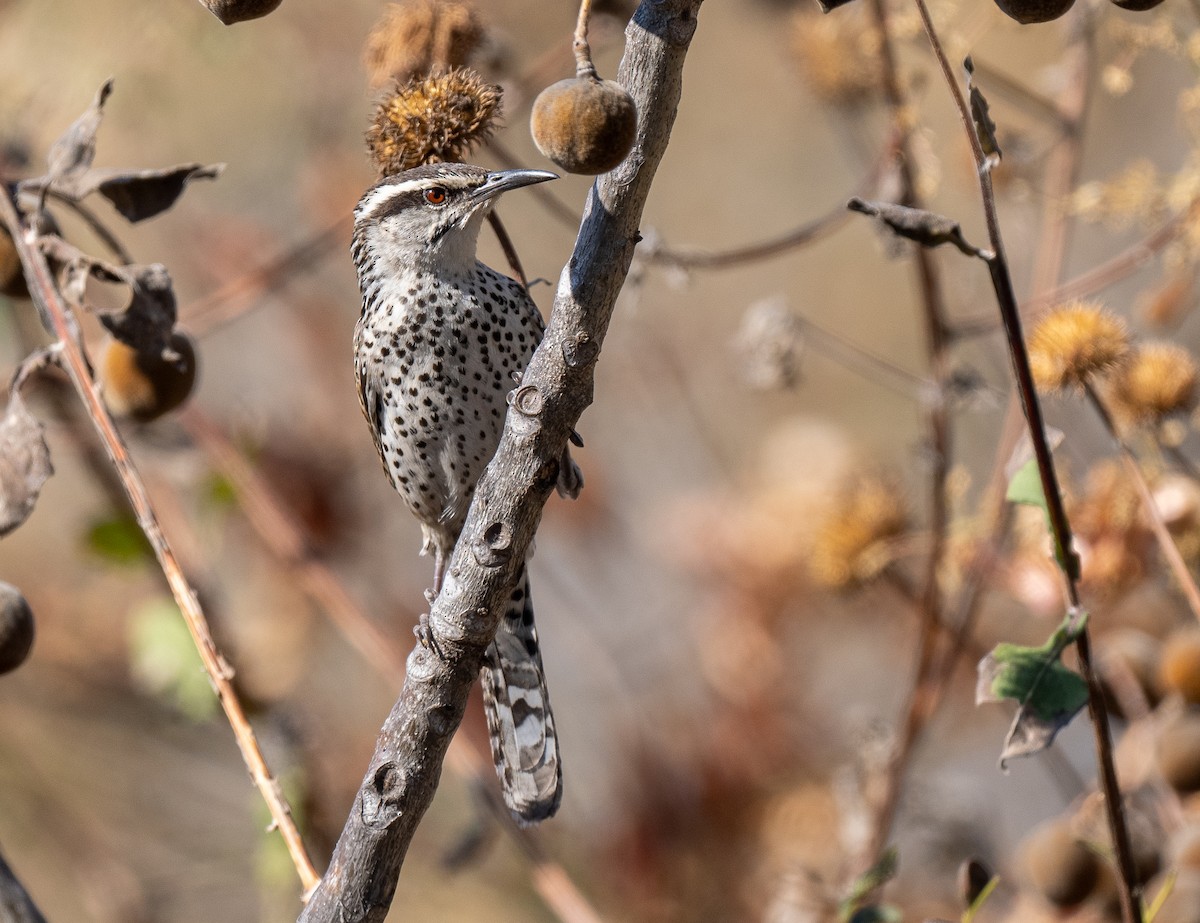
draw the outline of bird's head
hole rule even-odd
[[[384,179],[366,192],[355,209],[355,244],[368,246],[376,260],[396,261],[397,265],[384,270],[396,272],[424,263],[433,265],[443,271],[458,269],[469,271],[474,265],[477,238],[481,224],[500,194],[509,190],[558,178],[553,173],[537,170],[511,170],[491,172],[476,166],[453,163],[439,163],[420,166]]]

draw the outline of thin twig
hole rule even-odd
[[[1064,574],[1070,611],[1079,612],[1078,561],[1073,548],[1070,528],[1044,428],[1040,404],[1029,367],[1029,360],[1022,332],[1020,312],[1008,268],[986,156],[976,134],[966,100],[943,49],[924,0],[913,0],[958,112],[973,152],[992,254],[987,262],[1003,323],[1021,404],[1027,421],[1058,558]],[[1108,821],[1116,853],[1120,882],[1119,892],[1125,923],[1142,923],[1139,894],[1123,803],[1114,763],[1111,734],[1105,702],[1092,660],[1090,634],[1085,622],[1080,628],[1076,643],[1082,673],[1089,690],[1089,706]]]
[[[56,288],[47,264],[37,244],[37,230],[25,231],[10,196],[0,194],[0,220],[10,229],[13,242],[23,265],[30,293],[52,325],[50,332],[61,342],[63,364],[121,480],[142,531],[151,545],[178,604],[233,731],[250,774],[268,806],[274,824],[281,832],[306,894],[318,880],[281,789],[269,769],[232,685],[233,670],[215,645],[205,617],[195,593],[180,568],[175,553],[161,529],[153,505],[122,438],[100,396],[80,343],[73,336],[67,309]]]
[[[296,280],[298,276],[316,268],[322,259],[333,251],[338,244],[348,240],[353,216],[347,213],[310,237],[288,248],[271,261],[231,280],[215,291],[188,306],[181,314],[183,320],[192,332],[200,336],[228,323],[253,309],[260,302],[252,300],[279,289]]]
[[[1183,594],[1194,617],[1200,620],[1200,591],[1163,519],[1133,451],[1120,435],[1110,412],[1091,382],[1085,382],[1085,393],[1120,454],[1127,473],[1135,485],[1159,548]]]
[[[516,278],[528,290],[529,283],[514,244],[498,214],[493,210],[488,213],[488,221]]]
[[[950,374],[945,302],[939,277],[930,249],[919,247],[913,250],[923,311],[927,355],[933,382],[925,405],[929,452],[932,461],[930,473],[929,545],[919,607],[920,620],[913,674],[897,735],[885,770],[882,793],[875,804],[871,832],[856,874],[874,865],[882,854],[893,825],[910,757],[931,715],[925,703],[929,700],[939,632],[942,626],[942,599],[937,578],[945,553],[949,514],[946,486],[951,450],[951,423],[946,404],[946,383]],[[884,91],[897,137],[897,167],[901,183],[901,205],[921,208],[912,167],[912,154],[907,125],[907,100],[901,85],[889,24],[885,0],[872,0],[870,7],[880,39],[881,69]]]

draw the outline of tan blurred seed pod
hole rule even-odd
[[[1110,387],[1115,410],[1124,418],[1133,422],[1156,422],[1171,414],[1188,410],[1195,402],[1198,371],[1196,361],[1186,349],[1170,342],[1153,342],[1139,345],[1112,377]]]
[[[1056,818],[1037,827],[1021,844],[1021,859],[1030,881],[1038,892],[1049,902],[1059,907],[1070,907],[1080,904],[1092,894],[1100,879],[1100,864],[1095,854],[1080,843],[1066,818]]]
[[[153,420],[180,406],[192,392],[196,379],[196,353],[191,339],[185,334],[175,331],[168,340],[169,356],[148,356],[117,340],[110,340],[106,347],[99,369],[105,403],[113,414],[144,422]]]
[[[394,80],[404,82],[468,64],[485,38],[485,29],[477,11],[470,5],[452,0],[410,0],[389,5],[369,34],[364,50],[364,61],[372,88],[379,88]]]
[[[1184,713],[1169,722],[1162,730],[1157,749],[1158,765],[1164,780],[1178,792],[1184,794],[1200,791],[1200,716],[1195,713]]]
[[[874,474],[860,476],[843,490],[831,513],[820,526],[815,538],[810,559],[810,570],[814,581],[832,589],[842,589],[877,577],[892,559],[892,543],[907,530],[908,510],[902,491],[887,479]]]
[[[1158,673],[1159,688],[1166,694],[1177,693],[1189,704],[1200,704],[1200,629],[1189,627],[1172,633],[1162,645]]]

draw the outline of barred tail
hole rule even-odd
[[[518,823],[528,826],[555,814],[560,802],[562,779],[557,740],[534,623],[527,573],[523,567],[493,642],[488,650],[480,673],[491,746],[505,801]]]

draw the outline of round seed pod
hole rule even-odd
[[[1158,673],[1159,684],[1164,693],[1178,693],[1190,704],[1200,704],[1200,630],[1187,628],[1172,633],[1163,644]]]
[[[202,4],[210,10],[223,24],[227,25],[263,17],[272,12],[281,5],[282,0],[201,0]]]
[[[1123,9],[1131,11],[1140,12],[1146,11],[1156,7],[1161,4],[1164,0],[1111,0],[1115,5]]]
[[[1007,15],[1021,24],[1031,24],[1047,22],[1063,16],[1073,5],[1074,0],[996,0],[997,6]]]
[[[1056,818],[1035,829],[1022,844],[1023,861],[1031,883],[1046,900],[1059,907],[1072,907],[1082,902],[1091,895],[1100,878],[1100,863],[1096,856],[1079,842],[1065,818]]]
[[[1124,628],[1102,636],[1097,643],[1098,674],[1109,710],[1117,716],[1127,720],[1133,717],[1124,713],[1124,705],[1131,695],[1141,694],[1152,709],[1160,698],[1158,673],[1160,668],[1161,646],[1157,639],[1146,633],[1135,629]],[[1126,688],[1121,684],[1132,684],[1133,688]]]
[[[1157,748],[1158,765],[1165,781],[1182,794],[1200,791],[1200,715],[1193,713],[1185,713],[1169,723],[1163,730]]]
[[[531,116],[531,132],[536,145],[543,155],[569,173],[596,175],[610,171],[624,159],[632,147],[637,127],[637,107],[627,91],[617,82],[584,75],[559,81],[542,91],[535,100]]]
[[[114,339],[109,342],[100,365],[100,373],[105,403],[113,414],[144,422],[152,420],[178,407],[192,392],[196,378],[196,354],[191,338],[177,331],[172,333],[168,341],[168,354],[156,356],[138,352],[123,342]]]
[[[7,583],[0,582],[0,674],[10,672],[23,663],[31,650],[34,638],[34,622],[32,613],[27,601],[17,588]]]

